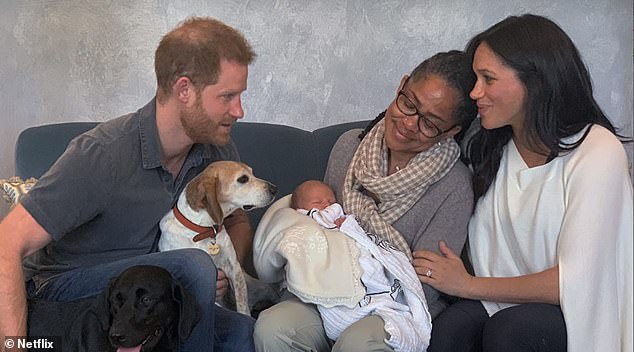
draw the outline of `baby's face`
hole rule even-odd
[[[332,189],[326,185],[322,184],[315,184],[306,187],[299,198],[298,205],[299,208],[305,209],[309,210],[315,208],[322,210],[336,202],[336,198]]]

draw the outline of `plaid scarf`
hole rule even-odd
[[[384,143],[385,120],[381,120],[362,140],[353,157],[345,177],[343,193],[343,204],[347,213],[355,215],[364,229],[387,241],[412,259],[411,251],[404,237],[391,225],[415,204],[427,190],[429,186],[441,179],[448,173],[460,156],[460,148],[453,138],[448,138],[421,152],[411,159],[405,168],[387,176],[388,160],[388,150]]]

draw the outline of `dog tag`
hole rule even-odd
[[[208,245],[208,250],[211,255],[217,255],[220,251],[220,246],[216,243],[212,243]]]

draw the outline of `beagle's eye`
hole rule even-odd
[[[249,181],[249,177],[247,175],[243,175],[237,179],[237,183],[238,182],[242,184],[244,184],[248,182]]]

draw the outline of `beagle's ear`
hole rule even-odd
[[[220,188],[217,175],[211,176],[203,175],[201,174],[189,183],[185,190],[188,203],[192,209],[197,210],[206,209],[211,217],[217,225],[221,225],[224,217],[223,213],[217,198],[217,192]]]
[[[187,201],[192,209],[199,210],[205,208],[205,202],[204,204],[205,196],[205,189],[203,183],[203,177],[199,176],[191,181],[187,186],[185,191],[186,195]]]
[[[220,187],[220,183],[218,180],[218,176],[214,175],[214,176],[205,181],[205,203],[207,211],[211,217],[214,221],[216,225],[220,226],[223,222],[224,216],[222,209],[219,203],[218,198]]]

